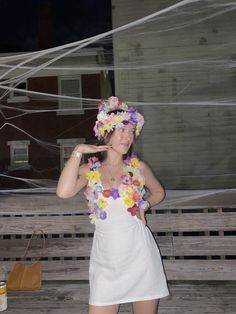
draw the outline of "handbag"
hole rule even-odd
[[[41,288],[41,262],[39,261],[40,257],[36,258],[34,262],[30,263],[22,263],[22,262],[26,257],[32,240],[35,235],[39,236],[38,235],[37,232],[39,231],[43,236],[43,243],[42,250],[46,249],[45,248],[45,235],[43,231],[39,229],[39,230],[34,230],[29,240],[25,250],[24,254],[21,258],[21,261],[14,264],[13,268],[10,273],[7,282],[7,288],[8,290],[19,291],[25,291],[36,290]]]

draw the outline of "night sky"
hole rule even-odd
[[[12,52],[31,51],[40,49],[38,42],[39,16],[40,8],[45,7],[50,8],[52,25],[52,47],[72,42],[98,34],[107,31],[111,29],[111,5],[110,0],[24,0],[0,0],[0,52]]]

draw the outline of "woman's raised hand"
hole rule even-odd
[[[75,147],[74,151],[77,152],[84,154],[95,153],[103,151],[109,151],[107,150],[111,149],[111,145],[99,145],[101,146],[86,144],[80,144]]]

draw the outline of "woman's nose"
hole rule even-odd
[[[132,134],[128,131],[125,131],[123,134],[123,138],[127,139],[131,139],[132,138]]]

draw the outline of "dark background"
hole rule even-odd
[[[9,52],[32,51],[46,48],[53,47],[72,42],[102,33],[111,29],[111,4],[109,0],[20,0],[0,0],[0,53]],[[39,36],[49,36],[50,43],[42,45],[39,41]],[[46,29],[42,30],[42,25],[46,25]]]

